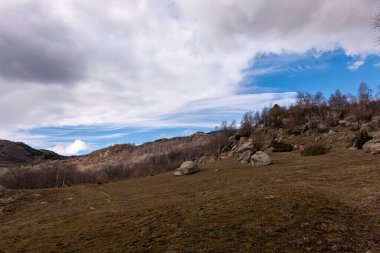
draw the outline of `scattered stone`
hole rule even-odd
[[[239,158],[238,158],[241,163],[246,164],[250,162],[250,159],[253,153],[251,150],[248,150],[239,155]]]
[[[0,186],[0,190],[6,189],[5,188],[5,187],[1,185]]]
[[[263,199],[270,199],[279,198],[279,196],[271,195],[267,196]]]
[[[49,203],[48,202],[44,202],[46,201],[39,203],[42,205]]]
[[[178,176],[191,174],[195,173],[199,171],[199,169],[195,162],[193,161],[185,161],[179,168],[175,170],[174,175]]]
[[[259,151],[252,155],[250,161],[251,161],[251,165],[256,166],[262,166],[269,165],[273,162],[272,161],[271,157],[267,154],[261,151]]]
[[[333,135],[337,133],[333,130],[331,130],[327,133],[330,135]]]
[[[95,210],[95,207],[89,207],[90,210]]]
[[[354,151],[358,149],[357,148],[352,146],[347,149]]]

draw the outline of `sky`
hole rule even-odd
[[[157,0],[153,1],[135,0],[64,0],[0,0],[0,138],[24,142],[36,148],[49,149],[64,155],[84,154],[116,143],[132,143],[139,144],[157,139],[189,135],[198,131],[210,131],[223,120],[240,122],[243,112],[259,110],[276,103],[285,106],[292,104],[297,91],[317,92],[322,91],[326,96],[338,89],[346,93],[356,94],[359,83],[365,81],[374,91],[380,83],[380,47],[377,41],[380,32],[373,27],[373,18],[380,9],[379,0],[285,0],[281,1],[261,0]]]

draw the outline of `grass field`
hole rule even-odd
[[[83,185],[58,189],[36,190],[8,190],[0,192],[0,252],[108,252],[316,252],[380,252],[380,157],[361,152],[341,149],[319,157],[303,157],[297,152],[272,154],[274,164],[267,167],[252,167],[240,164],[234,160],[226,160],[205,166],[199,173],[190,176],[176,177],[169,173],[99,185]]]

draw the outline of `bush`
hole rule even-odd
[[[357,136],[356,140],[355,145],[358,149],[362,149],[364,144],[373,138],[369,136],[367,132],[368,131],[361,131]]]
[[[308,146],[304,148],[305,149],[301,151],[301,155],[306,156],[316,156],[325,154],[329,152],[330,150],[330,148],[325,146],[326,145],[320,144],[316,144],[314,145]]]
[[[291,144],[284,143],[282,142],[272,141],[271,145],[273,148],[273,152],[289,152],[293,151],[293,148]]]

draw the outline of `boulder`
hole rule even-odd
[[[345,120],[339,120],[338,123],[339,125],[346,126],[347,127],[351,125],[351,123],[349,121]]]
[[[0,186],[0,190],[6,189],[5,188],[5,187],[1,185]]]
[[[267,154],[261,151],[259,151],[252,155],[250,160],[251,164],[251,165],[256,166],[270,165],[272,162],[272,161],[271,157]]]
[[[345,116],[344,120],[349,122],[352,123],[357,121],[357,119],[356,115],[350,115],[346,117]]]
[[[333,135],[337,133],[333,130],[331,130],[327,133],[330,135]]]
[[[370,132],[378,131],[379,129],[379,123],[376,121],[372,121],[361,125],[360,130],[361,131],[365,131],[369,133]]]
[[[238,159],[241,163],[246,164],[250,162],[250,159],[253,153],[251,150],[248,150],[246,151],[241,154],[240,154]]]
[[[246,139],[245,137],[244,140],[246,141],[242,142],[239,142],[239,146],[237,150],[238,153],[240,153],[244,152],[248,150],[252,150],[254,149],[254,145],[252,140],[250,139],[246,140]],[[242,139],[244,138],[241,138]]]
[[[327,132],[328,130],[328,129],[327,125],[323,123],[319,123],[317,127],[320,132]]]
[[[374,139],[380,139],[380,131],[376,131],[378,132],[371,132],[367,134]]]
[[[174,171],[174,175],[178,176],[191,174],[195,173],[199,171],[199,169],[196,163],[192,161],[185,161],[179,168]]]
[[[371,153],[374,154],[379,154],[380,152],[380,143],[377,143],[371,146]]]
[[[367,153],[378,154],[380,153],[380,139],[374,139],[367,142],[363,145],[363,151]]]

